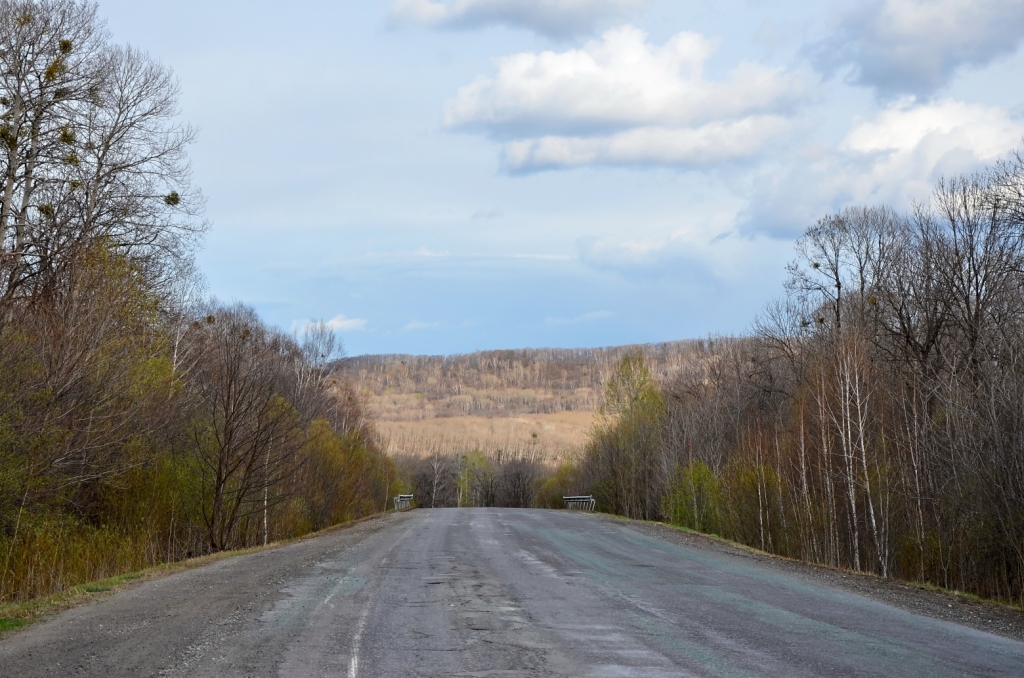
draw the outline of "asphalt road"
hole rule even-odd
[[[629,528],[629,524],[575,512],[492,509],[414,510],[276,549],[233,558],[157,580],[70,611],[0,640],[0,674],[7,676],[333,676],[398,678],[404,676],[787,676],[1024,676],[1024,643],[918,615],[737,556],[678,545]]]

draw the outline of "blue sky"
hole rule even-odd
[[[598,346],[742,332],[766,303],[780,295],[793,240],[817,218],[849,204],[887,204],[903,209],[926,199],[937,177],[981,168],[1022,147],[1024,134],[1024,3],[1019,0],[889,0],[809,3],[730,0],[710,3],[646,0],[374,0],[322,2],[104,0],[99,7],[116,41],[141,47],[173,69],[181,83],[182,116],[201,130],[190,155],[212,226],[199,260],[214,295],[251,304],[269,321],[289,331],[314,318],[331,321],[350,353],[450,353],[529,346]]]

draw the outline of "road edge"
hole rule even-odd
[[[0,641],[37,623],[48,620],[66,611],[131,589],[144,583],[209,565],[223,560],[284,547],[344,530],[375,520],[382,520],[397,513],[392,510],[341,523],[300,536],[257,546],[218,552],[188,559],[155,565],[150,567],[105,578],[82,583],[50,595],[23,601],[0,603]]]
[[[597,518],[623,524],[644,534],[678,544],[753,560],[789,574],[822,583],[924,616],[958,624],[1013,640],[1024,642],[1024,609],[1004,602],[980,598],[968,593],[944,589],[930,585],[893,579],[885,579],[875,574],[859,572],[772,554],[715,536],[660,522],[636,520],[606,513],[594,513]]]

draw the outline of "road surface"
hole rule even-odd
[[[629,523],[576,512],[498,509],[438,509],[397,514],[287,546],[233,558],[159,579],[67,612],[0,640],[0,674],[7,676],[286,676],[291,677],[514,676],[782,676],[1024,676],[1024,643],[918,615],[741,557],[672,543],[630,528]]]

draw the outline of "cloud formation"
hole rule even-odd
[[[607,136],[591,137],[567,137],[551,136],[510,142],[505,145],[503,159],[506,166],[515,171],[530,171],[591,165],[680,165],[694,167],[707,167],[754,154],[761,150],[768,141],[789,129],[788,121],[778,116],[754,116],[735,121],[715,122],[693,128],[644,127]]]
[[[366,330],[367,320],[360,318],[348,318],[344,314],[340,314],[325,322],[325,325],[331,330],[337,332],[344,332],[361,331]],[[296,335],[300,335],[308,328],[314,324],[321,321],[317,319],[310,320],[293,320],[291,324],[291,331]]]
[[[811,51],[817,66],[830,75],[849,68],[852,82],[873,88],[885,98],[910,93],[921,95],[933,93],[947,83],[954,73],[963,66],[983,66],[1000,57],[1016,51],[1024,37],[1024,4],[1018,0],[872,0],[857,4],[840,16],[834,31],[827,38],[813,46]]]
[[[348,318],[343,314],[339,314],[326,322],[327,326],[332,330],[339,332],[344,332],[366,330],[367,319],[355,318]]]
[[[765,168],[756,180],[746,230],[769,232],[778,235],[794,235],[810,225],[816,219],[847,204],[889,204],[899,209],[908,209],[914,201],[928,200],[937,179],[979,170],[1007,156],[1024,138],[1024,122],[1013,118],[1005,108],[948,99],[925,102],[905,99],[890,104],[871,117],[856,119],[842,142],[836,148],[807,153],[804,163],[793,163],[784,173],[777,167]]]
[[[781,70],[746,61],[736,66],[722,82],[704,76],[704,66],[714,49],[713,43],[697,33],[681,32],[661,46],[650,44],[644,32],[630,25],[608,31],[582,48],[562,52],[520,53],[497,60],[497,73],[492,77],[480,77],[460,90],[444,109],[444,123],[449,129],[479,132],[505,141],[504,158],[509,169],[523,171],[591,164],[660,164],[706,166],[758,153],[768,141],[787,130],[785,115],[802,96],[799,82]]]
[[[440,28],[469,29],[489,25],[505,25],[525,28],[548,35],[563,36],[591,33],[602,21],[634,13],[644,8],[652,0],[456,0],[452,3],[433,0],[396,0],[391,8],[390,19],[392,23],[421,25]]]
[[[840,147],[847,155],[872,159],[872,176],[875,186],[889,185],[894,186],[905,185],[911,177],[921,177],[931,183],[940,176],[969,171],[1003,157],[1020,142],[1024,131],[1024,124],[1012,118],[1005,108],[952,100],[942,100],[920,104],[905,99],[886,108],[873,118],[857,121]]]

